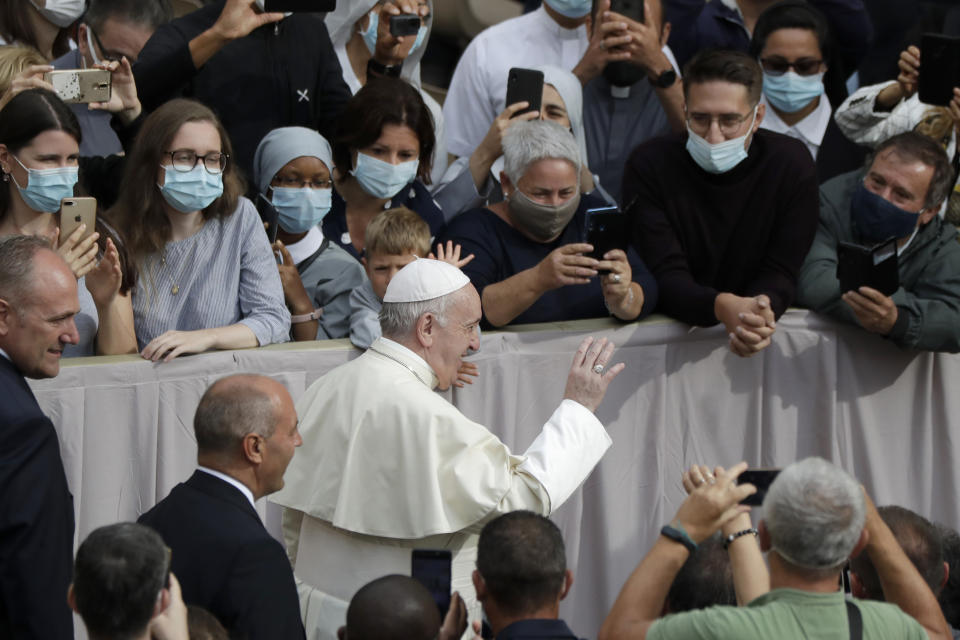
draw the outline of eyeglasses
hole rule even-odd
[[[202,160],[205,170],[211,174],[219,174],[223,172],[227,164],[228,155],[220,152],[211,152],[204,155],[199,155],[195,152],[191,150],[176,150],[163,153],[170,156],[173,169],[179,172],[189,172],[194,169],[198,162]]]
[[[752,114],[743,115],[735,113],[722,114],[715,116],[709,113],[687,113],[687,122],[689,126],[697,135],[704,136],[708,133],[715,119],[722,134],[726,137],[733,137],[738,133],[744,122],[750,118]]]
[[[113,51],[109,51],[105,48],[96,31],[88,24],[84,23],[89,33],[92,34],[94,42],[100,50],[103,59],[107,61],[114,62],[114,61],[118,62],[122,59],[123,54]],[[130,64],[133,65],[137,60],[129,60]]]
[[[318,181],[278,176],[271,182],[271,186],[289,188],[301,188],[308,187],[312,189],[321,189],[332,188],[333,183],[330,179]]]
[[[804,76],[808,76],[816,74],[820,71],[823,59],[803,58],[791,62],[781,57],[777,56],[775,57],[761,58],[760,61],[763,70],[772,75],[782,75],[792,68],[798,75]]]

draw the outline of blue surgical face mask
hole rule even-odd
[[[15,155],[14,159],[27,171],[28,178],[26,187],[21,187],[11,173],[11,177],[25,203],[34,211],[46,213],[54,213],[60,209],[62,199],[72,197],[74,193],[74,188],[78,180],[78,167],[72,166],[47,169],[32,169],[25,166]]]
[[[419,165],[418,159],[394,165],[362,153],[358,153],[357,157],[356,168],[350,171],[367,193],[376,197],[387,199],[392,198],[404,187],[416,178]]]
[[[868,242],[880,242],[894,237],[899,239],[907,236],[913,232],[917,225],[920,212],[915,213],[904,210],[867,189],[861,181],[853,194],[851,202],[851,215],[857,230],[862,239]]]
[[[544,0],[548,6],[562,15],[569,18],[581,18],[587,15],[591,11],[592,5],[592,0]]]
[[[779,75],[772,75],[767,72],[763,73],[763,91],[769,103],[777,109],[785,113],[794,113],[806,107],[810,102],[824,93],[823,72],[808,76],[802,76],[791,70]]]
[[[748,157],[746,146],[746,139],[750,134],[756,119],[757,107],[755,107],[753,117],[747,131],[743,136],[715,144],[711,144],[688,127],[688,138],[686,144],[686,149],[696,163],[705,171],[716,174],[727,173]]]
[[[379,19],[379,13],[374,11],[369,12],[369,21],[367,29],[360,32],[367,47],[372,56],[375,51],[378,37]],[[416,38],[412,46],[407,55],[410,56],[422,45],[427,35],[428,30],[425,25],[421,25],[418,30]]]
[[[284,230],[290,233],[303,233],[318,225],[329,211],[332,204],[332,189],[328,188],[323,189],[275,187],[272,191],[271,202],[278,213],[279,223]]]
[[[165,172],[164,185],[158,185],[163,197],[170,206],[183,213],[188,213],[204,210],[223,194],[222,173],[211,174],[203,167],[202,163],[198,163],[190,172],[179,172],[170,165],[163,165]]]

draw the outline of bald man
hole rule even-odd
[[[184,602],[212,612],[233,636],[249,640],[304,637],[294,576],[282,545],[268,534],[256,511],[254,501],[282,488],[284,472],[301,440],[295,409],[290,395],[280,383],[262,376],[234,375],[217,381],[203,394],[193,422],[198,446],[198,468],[191,478],[175,487],[170,494],[138,520],[158,531],[172,550],[172,570],[181,581]]]
[[[73,547],[74,513],[54,425],[43,413],[24,378],[49,378],[58,375],[64,345],[79,342],[74,317],[79,311],[77,281],[66,262],[42,239],[29,236],[10,236],[0,239],[0,389],[4,390],[0,408],[0,588],[0,638],[73,639],[72,615],[64,597],[71,580]]]
[[[374,580],[360,588],[350,601],[345,626],[340,628],[337,633],[339,640],[433,640],[442,635],[440,615],[434,600],[429,591],[417,579],[402,575],[389,575]]]

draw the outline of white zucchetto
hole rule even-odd
[[[398,271],[389,284],[383,299],[384,303],[398,303],[421,302],[450,294],[466,286],[471,281],[460,269],[446,262],[430,259],[416,259]]]

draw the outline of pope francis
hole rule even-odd
[[[271,499],[282,507],[284,537],[297,580],[308,638],[335,638],[351,596],[365,583],[389,573],[409,574],[412,548],[447,549],[453,552],[452,588],[461,594],[472,621],[481,615],[471,581],[479,532],[485,522],[501,513],[524,508],[548,515],[560,506],[587,477],[612,442],[593,412],[623,364],[606,367],[614,349],[612,343],[586,338],[577,350],[562,402],[523,455],[515,455],[485,427],[468,419],[433,389],[447,389],[456,379],[466,349],[479,347],[480,297],[469,280],[456,266],[421,258],[400,270],[389,283],[380,317],[383,335],[360,357],[330,372],[312,384],[296,404],[304,443],[285,473],[286,486]]]

